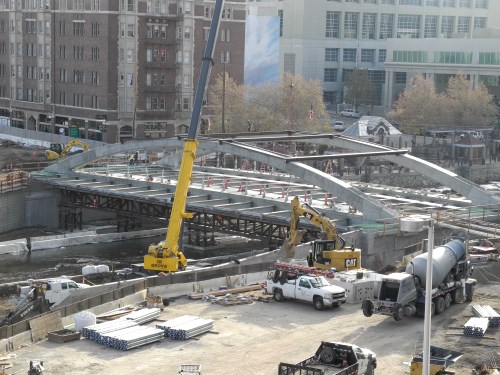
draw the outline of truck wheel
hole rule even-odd
[[[458,304],[463,302],[464,297],[463,295],[463,291],[461,287],[455,289],[453,296],[453,302]]]
[[[273,294],[275,302],[282,302],[284,299],[283,293],[281,289],[275,289]]]
[[[466,300],[467,302],[471,302],[473,299],[475,286],[471,284],[467,287],[466,288]]]
[[[323,310],[324,308],[324,303],[322,297],[316,297],[313,302],[314,306],[315,309],[319,311]]]
[[[324,347],[321,352],[320,354],[320,358],[323,362],[328,363],[332,363],[335,361],[336,357],[335,351],[330,347]]]
[[[365,317],[370,317],[373,315],[374,309],[374,305],[372,301],[370,300],[365,300],[362,302],[362,306],[363,314]]]
[[[369,364],[368,364],[365,374],[366,375],[374,375],[374,371],[373,364],[371,363]]]
[[[441,297],[437,297],[435,303],[435,310],[436,314],[440,314],[444,312],[445,308],[445,302],[444,298],[440,296]]]
[[[395,311],[394,310],[392,317],[393,315],[394,320],[399,321],[401,321],[402,320],[404,316],[403,309],[404,308],[400,307]]]
[[[450,292],[449,294],[448,292],[445,296],[444,300],[445,302],[445,309],[446,309],[451,305],[452,299]]]

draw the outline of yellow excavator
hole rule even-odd
[[[329,270],[334,268],[338,271],[352,270],[361,268],[361,250],[345,246],[345,240],[339,235],[335,224],[328,218],[306,203],[301,204],[297,196],[291,202],[291,209],[290,228],[288,236],[283,245],[283,248],[286,252],[288,258],[292,258],[295,254],[295,248],[302,240],[305,231],[298,229],[299,225],[299,221],[301,217],[305,218],[322,230],[325,239],[313,241],[313,247],[314,267],[323,270]]]
[[[60,143],[51,143],[49,149],[45,151],[45,153],[47,160],[57,160],[64,157],[78,153],[84,152],[89,150],[89,145],[77,139],[75,139],[68,142],[65,146]],[[75,150],[72,149],[75,148]]]
[[[205,51],[202,61],[200,76],[193,106],[193,110],[187,137],[185,141],[181,163],[168,227],[166,239],[157,244],[151,244],[148,249],[148,254],[144,256],[144,269],[147,270],[167,272],[175,272],[186,269],[187,264],[187,260],[183,253],[179,248],[179,243],[182,233],[182,221],[187,218],[192,218],[192,213],[185,212],[186,202],[198,145],[196,138],[200,118],[203,99],[213,59],[214,48],[224,2],[224,0],[216,0],[215,7]]]

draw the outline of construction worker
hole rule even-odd
[[[314,257],[312,249],[310,249],[307,256],[307,262],[309,267],[313,267],[314,265]]]
[[[129,157],[129,165],[133,165],[134,163],[134,156],[132,153]]]
[[[138,164],[139,153],[137,150],[134,154],[134,161],[137,166]]]

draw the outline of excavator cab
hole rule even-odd
[[[313,251],[315,258],[314,267],[325,270],[331,270],[332,268],[339,271],[355,269],[361,269],[361,254],[360,250],[353,247],[349,248],[344,248],[344,242],[340,246],[336,243],[340,240],[317,240],[313,242]],[[341,247],[341,249],[337,248]]]
[[[60,143],[51,143],[49,149],[52,151],[58,153],[56,154],[61,154],[61,153],[63,149],[63,145]]]

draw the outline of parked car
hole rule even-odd
[[[345,117],[358,118],[362,117],[361,116],[361,113],[358,111],[354,109],[348,109],[340,112],[341,115]]]
[[[337,131],[344,131],[345,129],[345,127],[344,122],[340,121],[334,121],[334,130]]]

